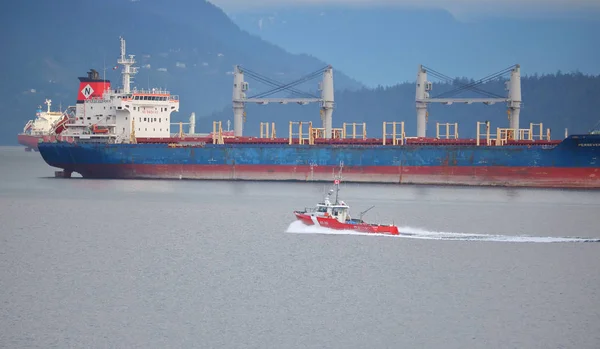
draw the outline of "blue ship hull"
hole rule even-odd
[[[263,144],[209,144],[190,146],[171,146],[165,143],[155,144],[114,144],[51,142],[40,143],[37,148],[48,165],[62,169],[67,175],[74,172],[88,178],[148,178],[183,179],[262,180],[301,180],[330,181],[342,164],[344,181],[355,182],[480,185],[600,188],[600,135],[572,135],[557,145],[515,145],[493,146],[458,145],[301,145]]]

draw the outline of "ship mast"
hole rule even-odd
[[[334,184],[336,188],[336,194],[335,201],[335,205],[337,205],[339,204],[338,200],[339,194],[339,185],[341,181],[342,177],[343,162],[340,162],[340,168],[338,174],[335,178],[334,180]]]
[[[126,43],[124,38],[120,36],[121,48],[121,54],[117,62],[123,66],[122,74],[123,92],[126,93],[130,92],[131,79],[132,75],[137,74],[137,67],[132,67],[136,63],[133,55],[129,55],[129,58],[127,57],[126,52]]]

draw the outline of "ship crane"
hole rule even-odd
[[[172,122],[169,124],[174,125],[179,125],[180,127],[179,136],[182,137],[183,135],[183,131],[182,126],[184,125],[188,125],[188,135],[194,135],[195,133],[195,124],[196,126],[195,112],[190,113],[189,121],[187,122]]]
[[[332,139],[332,116],[334,105],[333,71],[331,66],[320,69],[297,80],[289,83],[284,84],[272,79],[236,65],[234,68],[234,73],[233,96],[232,100],[234,116],[234,137],[241,137],[243,134],[243,124],[245,113],[245,103],[251,103],[264,104],[275,103],[285,104],[292,103],[296,103],[303,105],[310,103],[321,103],[321,112],[322,126],[325,131],[325,138]],[[246,97],[246,91],[248,91],[248,82],[244,81],[244,74],[245,74],[275,88],[270,90],[250,97]],[[312,94],[296,90],[293,87],[314,78],[323,73],[323,78],[319,86],[321,93],[320,97]],[[266,98],[267,96],[282,91],[287,91],[297,95],[299,97],[285,98]]]
[[[440,103],[448,105],[455,103],[463,103],[467,104],[478,103],[489,105],[506,102],[510,121],[510,128],[515,130],[514,136],[515,140],[519,140],[519,120],[521,104],[522,100],[521,95],[520,66],[517,64],[473,82],[466,84],[458,83],[459,87],[453,90],[442,93],[434,97],[430,97],[428,92],[432,90],[432,83],[427,80],[428,71],[432,76],[450,82],[455,80],[430,68],[420,65],[418,70],[416,88],[417,130],[417,137],[426,137],[426,131],[427,103]],[[510,72],[510,80],[506,82],[506,89],[509,94],[505,97],[479,89],[477,86],[501,77]],[[447,96],[464,91],[469,90],[488,96],[484,98],[452,98]]]

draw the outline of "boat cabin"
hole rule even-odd
[[[314,216],[325,217],[330,217],[335,219],[342,223],[343,223],[350,219],[349,214],[349,207],[342,201],[338,204],[331,204],[328,200],[324,203],[319,203],[317,204],[313,213]]]

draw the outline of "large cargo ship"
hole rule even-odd
[[[549,130],[545,131],[540,123],[525,129],[519,128],[518,121],[521,100],[519,66],[511,68],[508,98],[466,99],[430,99],[428,93],[432,86],[426,79],[426,70],[420,66],[417,81],[417,137],[406,137],[403,122],[383,122],[382,138],[367,138],[364,124],[343,124],[342,128],[332,128],[333,92],[333,77],[331,67],[324,68],[320,98],[279,99],[245,98],[248,87],[240,67],[235,67],[233,92],[234,134],[224,134],[220,122],[214,121],[211,134],[196,134],[192,121],[189,134],[184,134],[180,123],[179,134],[171,132],[171,112],[179,110],[179,99],[167,91],[130,89],[130,76],[136,73],[134,56],[125,56],[125,41],[121,38],[121,56],[118,63],[122,65],[123,89],[112,90],[108,81],[99,79],[92,71],[87,78],[81,78],[75,120],[68,124],[63,134],[69,141],[42,142],[37,146],[47,164],[62,170],[56,172],[57,176],[68,177],[75,172],[87,178],[125,178],[330,181],[342,166],[345,181],[359,182],[547,187],[600,188],[600,134],[571,135],[562,140],[550,140]],[[511,119],[510,127],[493,129],[488,121],[477,123],[477,137],[473,139],[458,139],[457,124],[437,124],[437,137],[425,138],[426,103],[478,102],[493,103],[507,101]],[[243,137],[242,130],[245,103],[307,103],[320,102],[323,127],[313,127],[312,122],[290,122],[288,138],[276,138],[274,124],[261,124],[261,137]]]
[[[19,144],[24,145],[26,151],[38,151],[38,143],[41,141],[52,141],[63,131],[64,126],[73,115],[74,110],[73,107],[69,107],[64,111],[51,111],[51,100],[46,98],[45,103],[47,106],[47,110],[43,111],[41,106],[38,107],[36,111],[36,118],[28,121],[24,127],[23,132],[18,134],[17,137]]]

